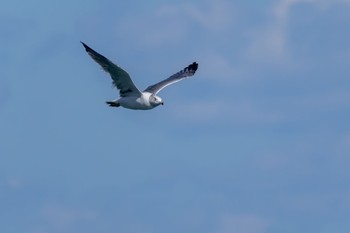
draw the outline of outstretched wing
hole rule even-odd
[[[180,81],[191,76],[193,76],[198,68],[198,63],[194,62],[193,63],[182,70],[173,75],[166,79],[160,82],[155,84],[148,87],[143,91],[148,92],[149,92],[153,94],[156,94],[161,90],[167,86],[179,81]]]
[[[131,79],[129,74],[121,68],[102,55],[98,53],[85,44],[86,43],[81,42],[83,45],[87,53],[91,56],[93,60],[99,64],[102,68],[105,71],[109,73],[113,81],[113,85],[119,90],[120,94],[121,97],[132,96],[139,96],[142,94],[141,93],[135,85]]]

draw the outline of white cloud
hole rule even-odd
[[[255,61],[271,63],[285,63],[288,58],[289,54],[288,50],[287,31],[287,25],[289,18],[289,14],[291,7],[298,3],[303,2],[309,0],[283,0],[272,6],[270,10],[270,19],[267,20],[267,23],[256,29],[251,33],[252,41],[250,45],[247,50],[247,57],[252,60]]]
[[[217,228],[216,233],[263,233],[267,232],[268,228],[271,225],[270,221],[264,218],[251,214],[245,214],[241,215],[227,215],[222,217],[219,221],[218,227]]]
[[[183,6],[183,10],[187,13],[188,17],[191,18],[204,28],[215,31],[219,30],[223,30],[231,27],[234,22],[234,18],[235,8],[231,1],[223,0],[217,1],[206,1],[203,7],[199,8],[197,3],[196,5],[192,4],[187,4]]]
[[[273,11],[277,19],[282,20],[287,20],[289,16],[290,11],[293,6],[299,3],[306,3],[313,2],[313,0],[281,0],[278,4],[274,6]]]
[[[290,12],[292,7],[298,4],[311,4],[314,6],[326,8],[336,5],[346,5],[350,4],[350,0],[281,0],[274,6],[273,11],[276,17],[280,20],[288,20],[288,17],[290,17]]]
[[[259,27],[253,30],[250,34],[251,42],[246,51],[247,58],[252,61],[275,64],[287,64],[291,62],[288,39],[287,40],[288,27],[288,23],[292,18],[291,11],[293,7],[299,4],[311,4],[315,7],[326,8],[339,4],[348,5],[350,0],[279,0],[276,4],[271,6],[270,11],[270,18]]]
[[[166,45],[177,43],[183,40],[187,33],[188,29],[185,23],[183,18],[180,16],[178,19],[174,20],[171,16],[163,14],[162,12],[157,12],[153,15],[137,17],[133,17],[125,19],[117,24],[117,35],[122,34],[124,39],[125,37],[132,42],[142,46],[153,47],[160,47]]]
[[[233,19],[233,10],[234,8],[231,2],[226,0],[221,0],[218,2],[206,1],[202,4],[184,3],[161,5],[150,14],[137,16],[133,15],[121,21],[117,24],[117,31],[119,35],[121,34],[134,42],[144,46],[157,47],[181,42],[187,39],[193,30],[198,30],[194,25],[199,25],[199,28],[208,31],[208,32],[222,30],[232,25]]]
[[[156,16],[161,17],[168,20],[174,21],[178,21],[184,19],[183,24],[184,22],[188,25],[190,23],[197,23],[200,27],[210,31],[214,31],[223,30],[231,27],[234,22],[234,14],[235,8],[231,1],[225,0],[220,0],[215,2],[207,0],[208,1],[202,1],[202,4],[184,3],[164,5],[159,8],[156,13]]]
[[[286,38],[284,28],[281,24],[276,24],[272,25],[265,27],[267,28],[259,29],[255,30],[252,34],[253,39],[249,47],[247,48],[246,53],[247,58],[252,61],[257,61],[265,63],[285,63],[288,54]]]
[[[309,2],[313,3],[313,4],[323,7],[330,7],[334,5],[345,5],[345,6],[350,4],[350,0],[308,0],[308,1]],[[306,1],[307,0],[303,0]]]

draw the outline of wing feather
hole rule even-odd
[[[86,51],[94,61],[98,63],[102,68],[105,71],[109,73],[113,81],[113,85],[118,89],[121,97],[132,96],[139,96],[142,94],[141,93],[135,85],[132,80],[129,74],[124,70],[118,66],[102,55],[98,53],[85,44],[86,43],[81,42],[83,45]]]
[[[193,63],[182,70],[174,74],[168,78],[162,81],[148,87],[143,91],[148,92],[149,92],[153,94],[156,94],[164,88],[172,84],[180,81],[191,76],[193,76],[198,68],[198,63],[194,62]]]

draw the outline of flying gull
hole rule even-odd
[[[142,92],[136,87],[131,78],[129,74],[124,70],[102,55],[98,53],[85,44],[86,43],[81,42],[83,45],[86,51],[91,57],[91,58],[101,66],[103,70],[109,73],[113,81],[113,84],[119,91],[120,98],[115,100],[106,102],[109,106],[113,107],[117,107],[121,106],[125,108],[139,110],[145,110],[152,109],[160,105],[164,104],[163,100],[156,94],[167,86],[184,79],[194,75],[198,67],[198,63],[194,62],[185,68],[166,79],[148,87]]]

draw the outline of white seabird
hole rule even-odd
[[[127,72],[118,66],[102,55],[98,53],[85,44],[86,43],[81,42],[83,45],[86,51],[92,58],[96,62],[101,66],[103,70],[109,73],[113,81],[113,84],[119,91],[120,98],[115,100],[106,102],[109,106],[113,107],[117,107],[121,106],[125,108],[139,110],[145,110],[152,109],[160,105],[164,104],[163,100],[156,94],[167,86],[184,79],[194,75],[198,67],[198,63],[194,62],[185,68],[166,79],[148,87],[142,92],[136,87],[132,80]]]

